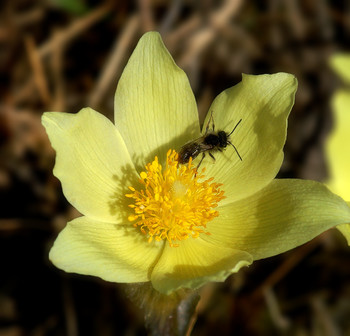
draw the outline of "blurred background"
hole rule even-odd
[[[323,180],[327,179],[327,163],[324,153],[324,142],[332,126],[331,96],[343,84],[329,66],[329,59],[335,52],[350,50],[350,1],[307,0],[225,1],[203,0],[141,0],[137,1],[53,0],[2,0],[0,4],[0,330],[0,336],[41,335],[146,335],[142,310],[130,301],[122,286],[108,283],[92,277],[67,274],[55,268],[48,260],[48,252],[55,238],[69,220],[79,215],[64,198],[59,181],[52,174],[55,155],[40,121],[43,111],[64,111],[74,113],[88,105],[112,119],[114,90],[127,60],[141,35],[148,30],[159,30],[167,47],[177,63],[187,73],[197,100],[201,121],[217,93],[241,81],[241,73],[262,74],[282,71],[295,74],[299,82],[295,105],[290,116],[284,163],[279,176]],[[260,261],[228,278],[225,283],[207,286],[202,292],[193,325],[192,335],[350,335],[350,251],[343,237],[335,230],[330,230],[307,244],[282,255]]]

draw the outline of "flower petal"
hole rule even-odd
[[[297,87],[297,81],[294,76],[284,73],[280,73],[273,75],[262,75],[258,76],[244,75],[241,83],[221,93],[214,101],[207,116],[205,126],[209,119],[212,110],[216,130],[223,130],[229,133],[241,118],[242,120],[230,137],[230,141],[234,144],[242,158],[242,162],[230,144],[224,153],[217,153],[215,163],[208,155],[202,165],[206,167],[206,175],[215,176],[215,181],[223,183],[226,197],[221,204],[244,198],[256,192],[268,184],[277,174],[283,160],[283,148],[286,138],[287,118],[294,102],[294,97]]]
[[[350,246],[350,224],[342,224],[344,225],[340,225],[336,227],[344,236],[346,239],[349,246]]]
[[[207,230],[212,234],[202,238],[216,245],[230,247],[246,251],[254,256],[254,260],[273,256],[298,246],[312,239],[329,228],[350,222],[350,207],[339,197],[330,192],[325,186],[320,183],[312,181],[285,179],[287,180],[275,180],[266,187],[256,194],[243,200],[218,208],[219,216],[207,224]]]
[[[231,274],[236,272],[242,267],[251,264],[253,258],[248,253],[234,249],[221,246],[218,247],[199,238],[191,238],[180,242],[180,247],[172,247],[166,245],[161,257],[152,272],[151,279],[154,288],[163,293],[168,294],[179,288],[188,288],[195,289],[210,281],[223,281]]]
[[[350,144],[350,134],[349,130],[350,124],[350,91],[342,90],[335,94],[332,102],[335,120],[334,128],[326,143],[326,151],[328,160],[330,179],[327,184],[333,192],[339,195],[346,200],[350,200],[350,154],[347,146]]]
[[[335,72],[347,83],[350,83],[350,53],[342,53],[335,55],[330,59],[330,63]]]
[[[54,169],[54,175],[61,180],[64,195],[68,201],[83,214],[102,221],[113,222],[126,218],[124,212],[130,201],[123,195],[128,192],[126,188],[133,183],[128,181],[138,180],[136,173],[122,138],[115,126],[104,116],[89,108],[86,108],[75,114],[53,112],[43,113],[42,122],[45,127],[52,145],[56,152],[56,163]]]
[[[59,234],[50,252],[49,258],[57,267],[67,272],[72,272],[82,274],[97,276],[105,280],[113,282],[139,282],[150,281],[149,276],[152,268],[163,248],[163,244],[149,244],[145,236],[131,225],[124,225],[101,222],[85,217],[79,217],[68,223],[64,230]]]
[[[168,148],[178,149],[188,141],[199,136],[200,132],[198,114],[195,99],[186,75],[181,69],[177,67],[163,43],[159,34],[154,32],[150,32],[143,35],[129,60],[119,82],[115,96],[115,123],[125,142],[132,157],[138,168],[154,159],[155,154],[159,157],[161,163],[165,158]]]

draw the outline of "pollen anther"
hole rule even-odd
[[[213,182],[213,177],[204,181],[204,168],[199,174],[192,162],[191,158],[186,166],[178,164],[178,153],[174,150],[168,150],[165,169],[163,170],[156,156],[153,162],[146,164],[146,171],[141,172],[139,181],[143,186],[143,190],[139,191],[132,187],[128,187],[131,193],[125,194],[126,197],[134,199],[134,203],[128,206],[135,212],[128,217],[129,222],[134,222],[134,227],[139,227],[142,233],[148,235],[148,242],[155,241],[167,240],[172,248],[179,246],[178,242],[190,238],[188,237],[197,238],[201,233],[210,234],[209,232],[205,231],[207,223],[219,215],[218,211],[214,209],[224,197],[224,191],[219,188],[223,185]]]

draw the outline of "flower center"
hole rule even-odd
[[[194,238],[198,237],[200,233],[211,234],[204,230],[207,222],[218,216],[218,212],[215,208],[224,197],[224,191],[219,189],[222,184],[214,183],[212,178],[199,182],[204,176],[205,167],[199,175],[196,169],[192,163],[192,159],[185,165],[179,165],[177,152],[173,150],[168,150],[165,169],[160,165],[156,156],[153,162],[146,165],[146,171],[140,172],[140,183],[144,186],[143,190],[139,191],[132,187],[128,188],[133,192],[125,196],[134,199],[134,203],[128,206],[133,209],[135,213],[128,217],[129,221],[134,222],[134,227],[139,227],[141,231],[149,236],[149,243],[154,239],[160,241],[166,239],[171,247],[179,246],[175,242],[187,239],[190,236]]]

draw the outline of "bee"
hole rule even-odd
[[[228,133],[222,130],[215,131],[215,126],[212,112],[210,119],[206,128],[205,134],[201,137],[190,142],[184,145],[179,151],[178,160],[180,164],[187,164],[192,156],[193,161],[200,153],[202,153],[202,157],[197,167],[197,171],[200,166],[207,152],[211,158],[212,157],[215,162],[215,158],[212,153],[216,151],[222,152],[229,144],[233,147],[239,158],[242,162],[242,158],[234,144],[232,144],[229,138],[243,119],[240,119],[230,133]],[[211,122],[213,129],[209,130],[210,126],[209,126]]]

